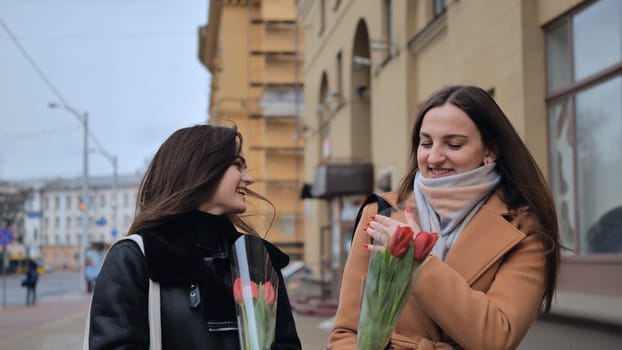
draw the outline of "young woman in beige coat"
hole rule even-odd
[[[388,345],[388,349],[516,349],[540,311],[549,312],[555,287],[560,257],[560,246],[555,207],[547,183],[529,151],[505,115],[488,93],[475,86],[451,86],[438,91],[426,100],[421,108],[414,125],[409,168],[396,193],[385,194],[384,198],[395,208],[406,207],[405,211],[394,211],[390,218],[377,214],[377,204],[370,204],[364,208],[345,267],[338,311],[328,346],[330,350],[356,349],[357,329],[362,281],[367,273],[370,251],[364,246],[383,229],[389,233],[396,224],[408,223],[416,231],[438,232],[440,236],[432,252],[414,274],[413,289]]]

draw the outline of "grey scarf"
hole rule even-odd
[[[421,222],[421,230],[429,232],[437,232],[440,236],[431,253],[444,260],[447,253],[463,229],[472,219],[500,182],[501,177],[495,168],[495,162],[463,173],[439,178],[424,178],[418,170],[414,180],[414,193],[417,205],[417,209]]]

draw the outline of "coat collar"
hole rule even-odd
[[[147,264],[147,271],[151,279],[158,282],[184,282],[190,280],[200,281],[206,279],[209,275],[204,260],[204,256],[228,255],[229,248],[240,235],[226,216],[218,216],[196,211],[182,214],[153,231],[141,233],[145,247],[145,257]]]
[[[219,216],[197,211],[193,211],[178,216],[156,230],[140,233],[143,238],[145,249],[145,257],[147,264],[147,273],[153,281],[176,283],[190,281],[199,281],[208,279],[209,274],[204,258],[212,256],[223,257],[225,259],[215,259],[215,264],[224,265],[220,268],[228,268],[230,250],[236,239],[242,235],[226,216]],[[289,264],[289,257],[272,244],[264,240],[262,240],[275,270],[279,270]]]
[[[464,229],[446,256],[445,262],[460,274],[471,285],[493,264],[521,241],[526,236],[503,217],[510,214],[506,205],[502,200],[499,192],[495,192],[487,201]],[[389,193],[382,195],[396,208],[397,193]],[[394,219],[405,222],[403,211],[394,214]],[[414,194],[411,194],[410,201],[415,202]]]
[[[462,232],[448,253],[445,262],[464,277],[471,286],[488,268],[502,257],[511,249],[524,239],[525,235],[504,218],[504,215],[509,214],[507,207],[500,197],[498,193],[494,193],[489,199]]]

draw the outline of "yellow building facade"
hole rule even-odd
[[[293,258],[302,258],[304,235],[302,202],[299,198],[303,175],[303,141],[299,134],[299,121],[303,106],[302,85],[302,32],[299,28],[294,0],[265,0],[261,1],[210,1],[208,25],[200,29],[199,58],[211,73],[211,87],[209,99],[209,124],[235,123],[244,137],[244,149],[249,171],[256,181],[251,188],[256,192],[267,197],[276,207],[276,217],[266,238],[281,248]],[[260,213],[259,234],[263,236],[261,229],[270,226],[272,208],[252,207],[247,211],[251,214]]]
[[[373,193],[396,189],[407,163],[412,125],[419,105],[435,90],[450,84],[471,84],[480,86],[492,94],[523,138],[551,183],[557,204],[563,243],[573,250],[565,251],[554,312],[557,318],[579,319],[586,324],[620,327],[622,320],[622,234],[594,233],[608,217],[613,231],[622,232],[622,222],[611,219],[622,204],[622,192],[611,188],[615,178],[608,175],[612,169],[622,171],[622,158],[605,150],[622,148],[622,36],[622,3],[617,1],[549,0],[545,1],[517,0],[492,1],[484,0],[300,0],[297,7],[304,29],[305,41],[303,130],[305,137],[305,181],[318,183],[318,170],[329,164],[373,165]],[[363,193],[335,198],[305,199],[311,220],[306,220],[305,262],[319,274],[325,271],[338,276],[341,272],[352,232],[352,220]]]

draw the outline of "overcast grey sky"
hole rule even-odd
[[[208,0],[0,0],[0,17],[68,104],[80,112],[88,111],[90,128],[106,152],[117,156],[120,174],[132,173],[143,168],[162,142],[176,129],[205,122],[207,114],[210,75],[197,59],[198,27],[207,23]],[[83,126],[74,115],[61,109],[49,109],[48,102],[61,102],[10,38],[0,24],[0,180],[17,180],[47,177],[79,177],[82,173]],[[111,162],[100,154],[89,153],[89,172],[92,176],[112,174]]]

